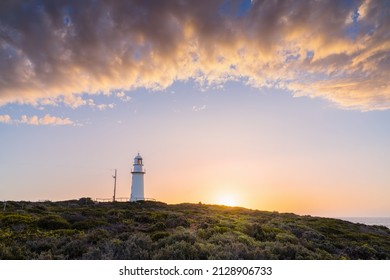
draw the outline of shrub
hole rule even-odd
[[[367,244],[363,244],[362,246],[353,246],[346,248],[345,252],[346,252],[350,259],[366,259],[364,260],[376,259],[376,255],[377,251]]]
[[[124,217],[125,213],[125,211],[124,210],[116,209],[112,209],[110,210],[109,210],[107,214],[109,215],[111,219],[114,218],[118,219],[122,219]]]
[[[183,240],[180,241],[169,245],[168,245],[162,248],[158,251],[156,253],[153,257],[155,259],[176,260],[190,260],[199,259],[197,247]]]
[[[163,232],[159,231],[161,232],[156,232],[152,234],[151,233],[151,237],[150,235],[152,241],[154,241],[154,242],[166,237],[170,235],[169,234],[168,232]]]
[[[185,229],[181,229],[183,230],[179,230],[174,233],[170,235],[166,238],[163,239],[164,243],[163,245],[173,244],[178,242],[183,241],[190,244],[194,244],[196,241],[196,236],[191,232]]]
[[[239,233],[237,237],[238,242],[243,243],[247,245],[252,247],[255,246],[255,240],[247,235],[240,233]]]
[[[103,250],[99,247],[93,246],[89,246],[91,247],[88,247],[86,252],[84,253],[82,258],[85,260],[99,260],[110,259],[110,256],[105,254],[104,250]]]
[[[155,221],[152,217],[145,213],[142,213],[134,216],[134,221],[141,223],[153,223]]]
[[[53,254],[51,250],[47,250],[49,251],[44,251],[39,254],[38,259],[41,260],[53,260],[54,258]]]
[[[72,224],[78,222],[82,221],[86,219],[87,218],[79,213],[63,213],[61,216],[65,219],[70,223]]]
[[[159,222],[155,223],[155,224],[151,226],[150,230],[153,231],[159,231],[164,230],[166,229],[166,225],[165,224],[161,222]]]
[[[88,243],[93,244],[97,244],[111,237],[110,233],[105,229],[101,228],[96,228],[98,229],[94,229],[88,233],[87,238]]]
[[[258,224],[256,223],[257,224],[248,225],[244,231],[244,233],[245,233],[251,237],[259,241],[274,241],[277,233],[283,232],[283,231],[277,228],[272,228]]]
[[[28,240],[26,241],[26,245],[27,249],[34,253],[41,254],[41,252],[49,251],[51,249],[55,247],[55,243],[53,239],[51,238],[40,238],[42,239],[38,239]]]
[[[91,198],[87,197],[82,197],[84,198],[80,198],[78,201],[78,204],[81,205],[93,205],[94,203],[94,202]]]
[[[0,243],[0,260],[21,260],[26,259],[26,248],[25,250],[24,246],[20,246],[19,244],[12,242],[12,243],[7,245]]]
[[[167,228],[175,228],[180,226],[186,228],[190,226],[190,222],[182,215],[180,215],[172,214],[168,216],[165,223]]]
[[[22,214],[10,214],[3,216],[0,220],[2,224],[6,226],[10,226],[18,224],[29,224],[34,221],[34,217],[30,215]]]
[[[287,233],[278,233],[276,236],[276,240],[285,243],[290,243],[297,244],[298,242],[298,241],[297,237],[291,234]]]
[[[46,213],[48,210],[46,206],[44,205],[36,204],[38,205],[30,205],[26,206],[26,210],[28,210],[28,212],[32,213],[41,214]]]
[[[0,243],[0,260],[6,260],[13,259],[13,255],[11,251],[11,249],[10,247],[5,245],[5,244]]]
[[[85,220],[79,221],[74,223],[72,226],[74,229],[83,230],[87,230],[100,227],[103,226],[108,225],[108,223],[104,221],[99,220],[87,219]]]
[[[277,259],[287,260],[291,260],[296,259],[297,251],[297,247],[293,245],[280,243],[281,242],[273,242],[274,245],[272,249],[272,252],[275,256],[276,254]]]
[[[51,230],[60,229],[65,229],[70,227],[70,225],[68,221],[63,218],[59,216],[53,215],[49,215],[51,216],[47,216],[40,218],[37,222],[37,226],[43,229]]]
[[[61,248],[61,251],[64,255],[66,260],[67,259],[82,259],[83,254],[86,252],[88,247],[85,241],[76,239],[74,240],[72,240],[67,243]]]
[[[325,240],[325,236],[318,232],[310,230],[306,230],[308,231],[303,232],[302,237],[304,239],[312,241],[320,242],[324,240]]]
[[[213,229],[208,228],[204,229],[200,228],[202,229],[198,229],[197,234],[201,239],[205,239],[206,240],[212,237],[214,233],[215,233]]]
[[[215,227],[214,225],[214,231],[217,233],[223,234],[224,233],[230,231],[228,230],[230,229],[225,226],[220,226],[216,225]]]
[[[150,253],[152,245],[152,240],[148,236],[138,233],[131,235],[129,239],[123,242],[117,239],[112,240],[110,246],[113,251],[113,259],[131,259],[135,260],[150,259]]]

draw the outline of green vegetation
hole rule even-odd
[[[168,205],[160,202],[112,203],[95,203],[86,197],[79,200],[56,202],[19,202],[9,201],[5,210],[0,212],[0,259],[386,259],[390,259],[390,229],[383,226],[368,226],[335,219],[296,215],[288,213],[258,211],[241,208],[199,204],[190,204]]]

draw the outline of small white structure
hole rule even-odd
[[[143,169],[143,160],[139,153],[138,154],[134,159],[133,169],[131,173],[132,173],[132,182],[131,191],[130,202],[141,200],[145,200],[144,193],[144,175],[145,173]]]

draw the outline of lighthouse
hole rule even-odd
[[[131,193],[130,202],[141,200],[145,200],[144,193],[144,175],[145,173],[143,169],[143,160],[139,153],[138,154],[134,159],[133,169],[131,173],[132,173],[132,180]]]

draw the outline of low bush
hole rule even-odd
[[[0,224],[4,226],[13,226],[17,224],[28,224],[32,223],[35,219],[33,216],[26,214],[8,214],[1,217],[0,218]]]
[[[81,221],[75,222],[72,226],[72,228],[80,230],[87,230],[96,228],[108,225],[108,223],[104,221],[91,219],[86,219]]]
[[[53,215],[48,215],[50,216],[45,216],[38,219],[36,223],[38,227],[43,229],[50,230],[61,229],[65,229],[70,228],[70,225],[68,221],[63,218],[59,216]]]
[[[151,237],[150,235],[152,241],[154,241],[154,242],[166,237],[168,237],[170,234],[167,232],[156,232],[152,234],[151,233]]]
[[[113,251],[113,259],[121,260],[125,259],[134,260],[151,259],[150,253],[152,248],[153,241],[148,236],[141,234],[137,233],[132,235],[131,235],[129,239],[125,241],[121,241],[117,239],[111,241],[111,247]]]
[[[384,227],[355,224],[338,220],[294,215],[202,204],[190,204],[170,205],[154,202],[130,203],[102,203],[96,204],[88,200],[74,200],[62,202],[7,202],[7,210],[0,213],[0,259],[385,259],[390,260],[390,230]]]
[[[186,217],[182,215],[172,214],[170,214],[167,218],[165,224],[167,228],[171,228],[182,227],[186,228],[190,226],[190,223]]]

